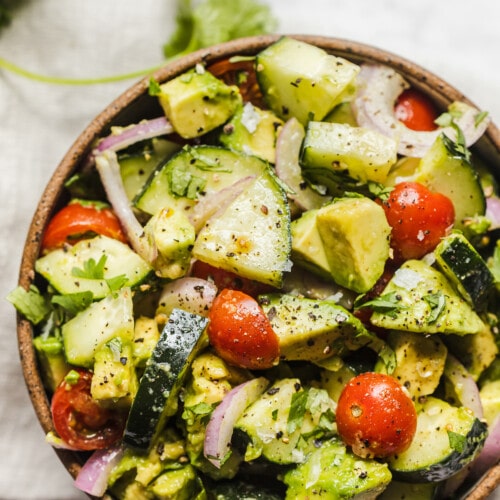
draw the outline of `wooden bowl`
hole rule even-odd
[[[41,236],[52,214],[63,202],[64,182],[82,166],[82,162],[96,138],[108,134],[111,126],[134,123],[141,118],[160,116],[161,110],[154,99],[148,96],[149,78],[145,78],[134,85],[116,99],[94,119],[75,141],[56,169],[42,195],[29,228],[20,267],[19,284],[27,289],[35,277],[34,266],[40,250]],[[371,62],[384,64],[397,70],[415,87],[427,94],[444,110],[453,100],[461,100],[473,104],[464,95],[434,74],[401,57],[374,47],[351,41],[319,36],[290,35],[357,63]],[[266,35],[235,40],[198,51],[167,64],[152,75],[158,82],[164,82],[182,73],[200,62],[213,62],[236,55],[253,55],[277,40],[279,35]],[[19,350],[25,380],[34,409],[42,427],[45,432],[53,430],[49,400],[42,381],[33,344],[33,327],[27,320],[18,316],[17,329]],[[494,124],[490,124],[486,133],[473,148],[493,164],[500,165],[500,131]],[[500,484],[500,463],[494,467],[475,485],[462,497],[474,500],[485,498]],[[65,450],[55,450],[64,465],[71,475],[75,478],[86,457],[84,454]],[[500,181],[500,170],[494,173]]]

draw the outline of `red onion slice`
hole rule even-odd
[[[230,451],[230,444],[234,426],[247,407],[257,399],[264,392],[269,382],[263,377],[259,377],[240,384],[227,393],[221,402],[213,412],[206,429],[204,444],[204,455],[215,467],[220,468],[224,462]]]
[[[237,181],[233,184],[216,192],[200,197],[196,205],[189,211],[188,216],[189,220],[194,227],[197,234],[199,232],[207,220],[217,213],[222,213],[229,205],[237,197],[255,180],[256,176],[247,176]]]
[[[471,410],[476,418],[481,419],[483,418],[483,409],[477,384],[463,365],[452,355],[448,353],[445,367],[444,374],[452,384],[461,404]]]
[[[398,97],[409,85],[400,74],[391,68],[381,65],[364,64],[358,76],[358,92],[352,103],[353,110],[357,121],[360,126],[373,129],[398,141],[398,154],[413,157],[422,157],[440,134],[444,133],[452,139],[456,141],[456,130],[452,127],[445,127],[432,131],[415,131],[408,128],[394,116],[394,106]],[[462,115],[454,120],[463,133],[468,147],[475,143],[484,133],[490,121],[488,117],[481,120],[479,124],[476,124],[476,118],[480,112],[474,107],[462,102],[457,102],[453,105]]]
[[[108,479],[112,469],[120,460],[124,452],[121,447],[115,447],[105,450],[96,450],[82,467],[74,483],[77,488],[84,492],[97,497],[102,497],[107,489]]]
[[[148,262],[152,264],[157,254],[156,246],[150,244],[145,236],[143,227],[136,218],[125,190],[116,153],[110,150],[106,150],[96,155],[96,167],[98,171],[109,201],[123,228],[131,245],[135,252]]]
[[[207,316],[211,305],[217,293],[217,287],[211,282],[200,278],[192,277],[185,277],[173,281],[165,286],[163,289],[158,302],[157,314],[164,314],[168,317],[174,308],[179,308],[192,313]]]
[[[118,151],[138,142],[156,137],[173,133],[173,128],[169,121],[164,117],[147,120],[143,120],[137,124],[122,128],[115,128],[111,134],[101,140],[95,148],[96,154],[107,150]]]
[[[490,229],[496,229],[500,227],[500,198],[491,196],[486,199],[486,217],[491,221],[491,225]]]
[[[330,199],[316,192],[304,182],[299,161],[300,150],[305,134],[304,128],[300,122],[295,118],[291,118],[285,123],[280,132],[276,144],[276,159],[275,167],[277,176],[290,188],[290,192],[287,193],[289,198],[302,210],[307,210],[321,207],[324,204]]]

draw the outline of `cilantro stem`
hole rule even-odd
[[[6,70],[23,77],[37,82],[61,85],[90,85],[110,83],[132,79],[148,75],[162,67],[167,61],[163,61],[162,63],[152,67],[128,73],[94,78],[70,78],[44,75],[30,71],[11,62],[3,58],[0,58],[0,69]]]

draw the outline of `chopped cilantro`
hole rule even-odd
[[[69,313],[72,315],[75,315],[79,312],[87,308],[91,304],[93,300],[93,296],[92,292],[88,291],[80,292],[61,295],[54,295],[51,300],[52,303],[59,305]]]
[[[76,277],[87,279],[104,279],[104,273],[105,265],[107,257],[103,254],[97,263],[92,257],[83,263],[83,268],[79,268],[75,267],[72,270],[72,275]]]
[[[427,320],[429,324],[435,322],[443,311],[445,307],[446,303],[446,299],[443,293],[439,291],[435,293],[427,295],[422,297],[424,301],[428,304],[431,310],[428,320]]]
[[[452,431],[447,431],[449,440],[450,447],[454,450],[460,453],[464,451],[467,439],[465,438],[467,437]]]
[[[397,292],[390,292],[380,296],[366,302],[361,302],[365,296],[363,295],[356,299],[355,309],[367,308],[371,308],[373,311],[385,314],[392,318],[396,318],[398,311],[407,308],[400,303],[400,298]]]
[[[148,92],[150,96],[157,96],[161,94],[161,87],[159,83],[151,77],[149,81]]]
[[[289,434],[292,434],[295,430],[300,428],[302,425],[307,407],[308,396],[308,392],[306,389],[293,393],[290,408],[287,424],[287,430]]]

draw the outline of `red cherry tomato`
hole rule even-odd
[[[408,89],[402,92],[396,102],[394,110],[396,118],[409,128],[416,131],[431,131],[437,128],[435,121],[439,115],[438,111],[434,104],[426,95],[415,89]]]
[[[42,242],[42,250],[46,251],[61,247],[66,243],[73,244],[91,234],[98,234],[107,236],[121,241],[126,243],[127,239],[118,219],[112,210],[106,207],[102,207],[89,203],[72,202],[56,213],[49,223],[45,231]]]
[[[422,184],[411,182],[403,182],[395,186],[387,200],[380,202],[385,212],[388,222],[392,229],[391,240],[391,246],[394,250],[394,256],[397,261],[412,259],[418,259],[430,252],[436,247],[442,237],[446,235],[453,224],[455,216],[454,206],[450,199],[443,194],[432,192]]]
[[[271,286],[252,280],[240,276],[234,273],[218,268],[214,267],[207,263],[200,261],[195,261],[190,272],[193,276],[207,280],[211,280],[216,286],[219,291],[228,288],[234,290],[238,290],[254,297],[264,293],[269,292],[273,289]]]
[[[80,375],[76,383],[71,384],[64,380],[60,383],[53,396],[51,404],[52,418],[56,432],[63,441],[73,448],[84,451],[100,449],[104,449],[121,439],[125,424],[125,416],[117,411],[103,408],[92,398],[90,391],[92,375],[89,371],[81,369],[75,369]]]
[[[278,363],[280,350],[278,337],[273,330],[267,317],[255,299],[244,293],[236,290],[224,289],[215,299],[212,305],[209,316],[208,335],[210,342],[219,356],[229,363],[244,368],[257,370],[270,368]]]
[[[396,379],[388,375],[371,372],[366,372],[355,377],[347,383],[339,398],[336,415],[337,428],[340,436],[347,445],[351,446],[354,453],[364,458],[383,457],[402,452],[410,446],[416,431],[417,417],[413,402]]]

